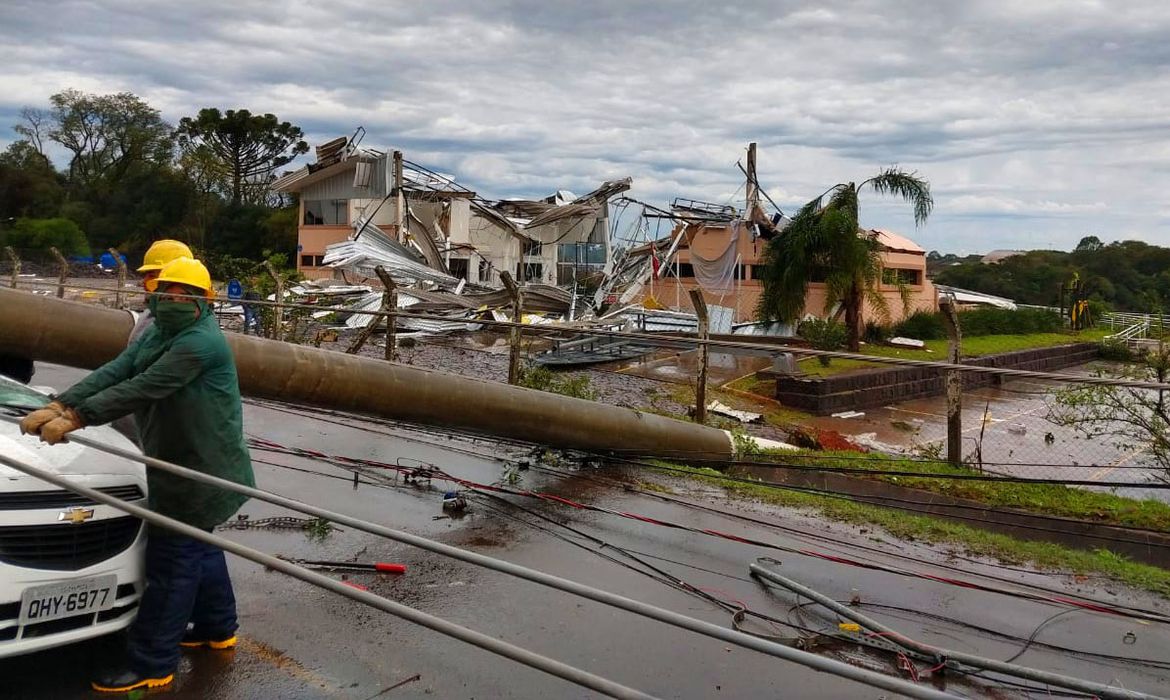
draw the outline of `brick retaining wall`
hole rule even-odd
[[[776,378],[776,398],[781,404],[819,415],[826,415],[837,412],[878,407],[920,398],[945,394],[945,370],[931,367],[896,367],[824,377],[802,377],[766,371],[759,373],[760,377]],[[1091,343],[1077,343],[986,356],[964,360],[967,365],[1039,371],[1050,371],[1090,362],[1098,357],[1098,345]],[[998,375],[964,372],[962,376],[964,389],[974,389],[1000,383],[1003,379]]]

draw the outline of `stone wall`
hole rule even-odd
[[[776,380],[776,398],[781,404],[819,415],[826,415],[837,412],[878,407],[945,393],[945,371],[932,367],[895,367],[824,377],[804,377],[765,371],[759,374]],[[1098,357],[1098,345],[1091,343],[1078,343],[985,356],[964,360],[967,365],[1038,371],[1050,371],[1090,362]],[[999,375],[966,372],[962,375],[964,389],[973,389],[1001,383],[1004,378]]]

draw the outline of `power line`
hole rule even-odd
[[[478,318],[466,320],[477,325],[504,328],[518,328],[530,334],[553,334],[572,333],[578,335],[612,337],[654,341],[672,347],[683,345],[706,345],[713,348],[741,349],[855,360],[898,366],[930,368],[1011,377],[1037,379],[1096,386],[1109,386],[1170,392],[1170,384],[1084,375],[1075,375],[973,365],[822,350],[804,347],[715,339],[706,339],[683,337],[668,339],[656,334],[563,326],[534,325],[507,321]],[[356,311],[350,308],[281,301],[249,300],[248,304],[318,311],[326,311],[373,316],[435,320],[435,315],[401,311],[364,310]],[[172,294],[173,298],[184,297],[236,305],[241,302],[221,297],[207,298],[203,296]],[[58,283],[30,280],[19,280],[18,285],[58,287]],[[112,292],[108,287],[89,287],[78,285],[64,285],[72,289]]]
[[[337,523],[362,531],[531,581],[668,624],[809,667],[877,687],[928,700],[956,700],[955,696],[791,648],[576,582],[512,563],[328,510],[270,492],[250,487],[117,447],[74,433],[70,441],[186,478]],[[19,470],[40,476],[40,471],[28,466]],[[20,422],[12,417],[0,415],[0,419],[15,423]],[[51,483],[70,482],[52,475]],[[0,462],[16,462],[0,454]]]

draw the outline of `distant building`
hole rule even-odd
[[[1008,258],[1024,254],[1027,251],[1014,250],[998,249],[989,252],[980,259],[981,264],[996,264]]]
[[[637,286],[637,292],[623,295],[630,300],[638,293],[648,294],[666,308],[689,312],[694,311],[689,296],[690,289],[701,289],[707,306],[730,308],[733,322],[753,321],[763,289],[761,280],[763,269],[762,257],[769,240],[755,234],[746,221],[734,220],[726,222],[680,223],[671,234],[671,239],[644,245],[629,252],[633,256],[648,256],[653,249],[659,256],[664,248],[678,251],[665,262],[656,280],[652,275]],[[880,245],[884,280],[879,289],[886,302],[893,323],[916,311],[936,311],[938,307],[937,292],[926,274],[925,251],[912,241],[898,234],[883,230],[860,231],[859,235],[873,235]],[[819,317],[825,316],[826,286],[822,281],[810,280],[804,314]],[[880,320],[881,315],[868,300],[862,314],[864,320]],[[909,309],[903,307],[902,288],[909,292]],[[778,223],[778,230],[787,224],[785,220]]]

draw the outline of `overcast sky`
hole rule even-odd
[[[1088,233],[1107,241],[1130,237],[1170,246],[1170,12],[1163,1],[1012,0],[807,2],[463,1],[396,2],[204,0],[200,2],[3,0],[0,4],[0,146],[9,141],[21,106],[45,106],[51,93],[70,87],[90,92],[134,91],[173,123],[205,106],[271,112],[304,128],[311,145],[365,126],[367,147],[401,147],[410,159],[450,173],[487,196],[543,196],[560,187],[583,193],[605,179],[632,176],[635,196],[661,204],[679,195],[718,202],[742,201],[742,177],[735,165],[750,141],[758,141],[761,185],[786,212],[840,181],[860,180],[894,163],[931,181],[937,208],[927,225],[916,231],[907,206],[872,195],[862,198],[862,225],[900,230],[928,249],[972,253],[997,248],[1069,248]]]

